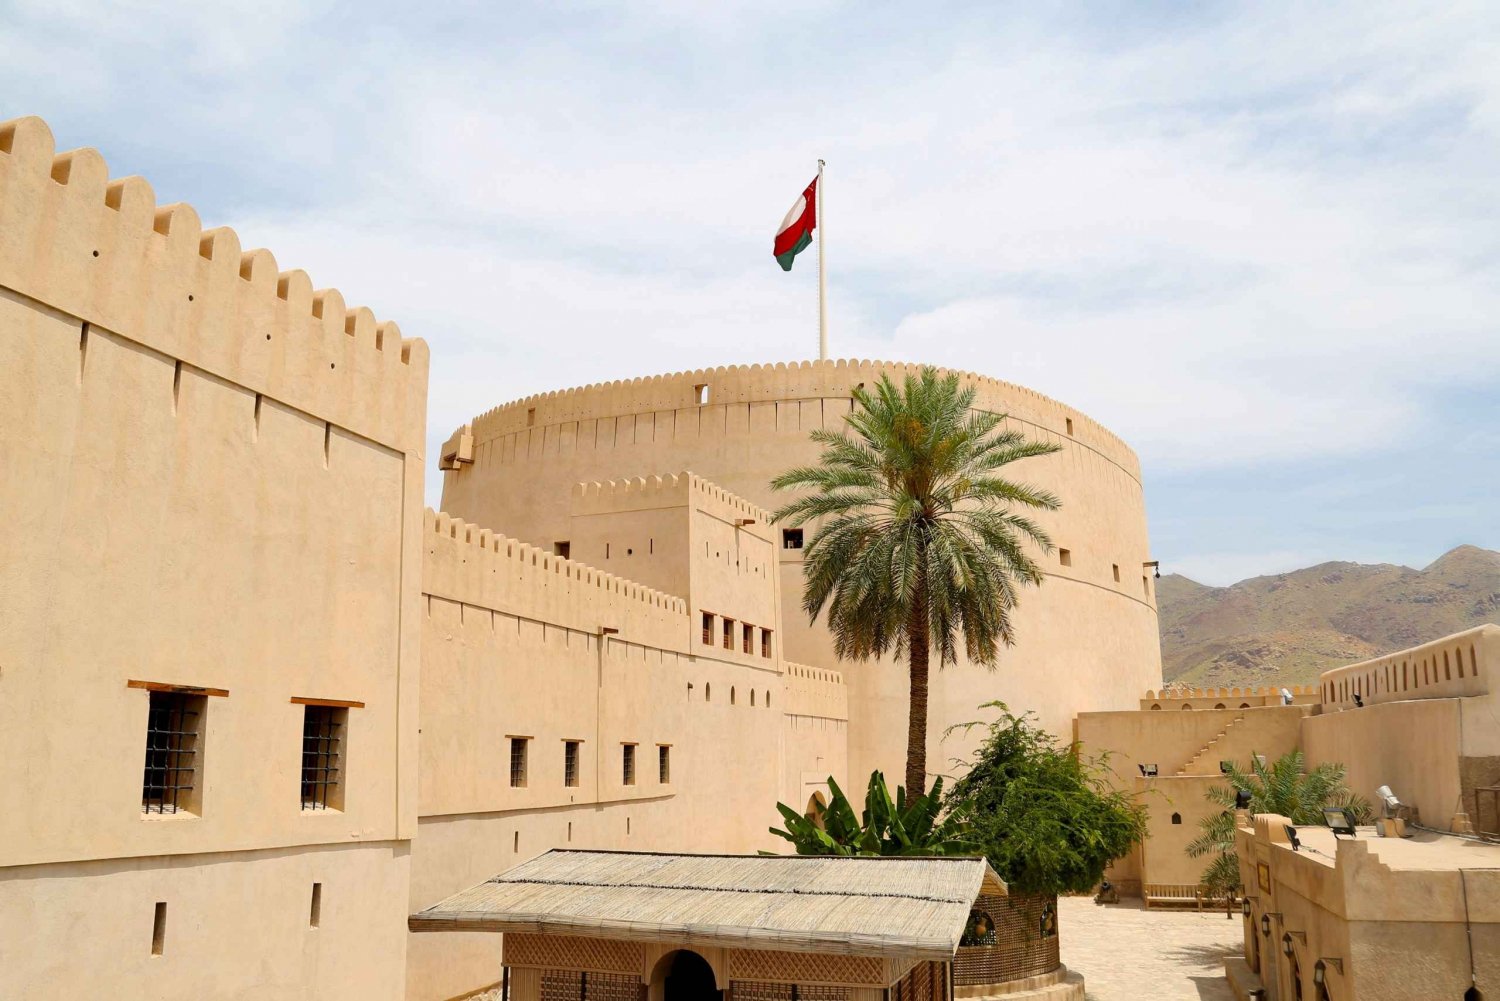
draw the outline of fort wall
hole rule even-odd
[[[420,835],[414,859],[410,907],[416,911],[552,847],[731,852],[777,848],[767,829],[778,822],[777,801],[801,804],[846,770],[847,702],[838,672],[791,673],[774,647],[744,652],[737,631],[731,650],[720,645],[717,620],[709,643],[703,642],[698,609],[683,598],[595,569],[575,557],[592,552],[698,595],[716,580],[734,592],[720,607],[739,616],[756,607],[774,624],[779,580],[748,557],[750,541],[770,550],[764,512],[695,476],[681,475],[581,486],[574,490],[572,526],[560,539],[573,553],[568,559],[429,510],[425,518]],[[420,1001],[458,996],[499,979],[499,938],[480,934],[411,937],[407,994]],[[739,565],[725,562],[723,540],[712,536],[707,555],[698,548],[704,519],[738,537]]]
[[[0,782],[23,807],[0,812],[0,943],[0,967],[6,996],[194,997],[255,992],[274,967],[276,998],[398,997],[408,851],[416,826],[416,698],[426,347],[328,290],[316,293],[302,272],[279,273],[267,251],[242,252],[232,230],[202,231],[190,206],[159,206],[142,179],[113,180],[93,149],[55,154],[50,130],[37,118],[0,123],[0,481]],[[303,733],[313,707],[343,715],[334,795],[308,807]],[[173,811],[150,795],[146,748],[186,733],[192,748],[175,752]],[[334,952],[318,966],[318,942],[375,944],[364,971]],[[313,882],[329,891],[326,920],[312,932],[309,909]],[[156,907],[166,911],[166,951],[151,953]],[[197,713],[177,723],[151,710],[170,701]]]
[[[488,411],[457,431],[444,450],[444,507],[463,517],[499,526],[537,545],[567,538],[569,513],[537,500],[574,484],[687,468],[765,510],[788,500],[771,492],[770,480],[791,466],[815,461],[819,449],[808,437],[815,428],[839,429],[852,407],[851,391],[888,373],[899,378],[916,367],[882,362],[818,362],[801,364],[731,367],[604,384],[532,397]],[[1028,461],[1007,472],[1058,493],[1065,506],[1038,518],[1060,548],[1039,556],[1047,580],[1042,588],[1025,592],[1015,621],[1020,639],[993,673],[962,663],[933,674],[928,755],[934,772],[946,771],[972,748],[969,737],[942,737],[948,724],[975,719],[981,703],[1001,698],[1017,710],[1032,709],[1046,727],[1065,735],[1076,712],[1136,706],[1142,689],[1160,686],[1159,641],[1139,464],[1127,447],[1083,414],[1031,391],[992,379],[963,374],[978,389],[978,407],[1008,414],[1011,425],[1062,448],[1058,454]],[[899,775],[904,754],[906,669],[889,658],[849,670],[851,771],[863,774],[876,767]],[[781,584],[784,656],[797,662],[830,665],[836,662],[826,630],[800,614],[801,551],[787,546],[778,526],[771,539]]]

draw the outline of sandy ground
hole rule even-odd
[[[1122,901],[1121,905],[1097,906],[1087,897],[1070,897],[1059,900],[1061,956],[1068,968],[1084,975],[1088,1001],[1235,1001],[1223,974],[1223,957],[1240,952],[1243,920],[1237,913],[1227,921],[1223,911],[1143,909],[1137,900]]]

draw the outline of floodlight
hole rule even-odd
[[[1361,708],[1365,705],[1362,696],[1357,692],[1353,694],[1353,700],[1356,708]]]
[[[1247,789],[1237,789],[1235,795],[1235,808],[1238,810],[1248,810],[1250,806],[1252,798],[1252,793]]]
[[[1322,811],[1325,822],[1336,838],[1340,835],[1356,838],[1355,819],[1352,811],[1346,807],[1324,807]]]
[[[1288,688],[1283,687],[1280,691],[1282,705],[1291,705],[1293,702],[1293,696],[1291,692]]]
[[[1376,793],[1377,797],[1381,799],[1389,813],[1394,811],[1402,805],[1398,798],[1396,797],[1388,785],[1383,785],[1377,788]]]
[[[1299,851],[1301,846],[1296,829],[1293,825],[1282,825],[1294,852]]]
[[[1154,763],[1150,764],[1138,764],[1141,776],[1146,778],[1157,777],[1159,773],[1158,765]]]
[[[1221,760],[1219,764],[1221,774],[1229,774],[1232,766],[1232,762],[1225,760]]]

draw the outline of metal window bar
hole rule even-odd
[[[565,787],[575,787],[579,785],[579,756],[580,744],[576,741],[565,741]]]
[[[714,639],[714,617],[712,613],[702,612],[703,638],[703,644],[709,646],[713,645]]]
[[[523,738],[510,738],[510,786],[515,787],[525,787],[527,783],[527,740]]]
[[[325,706],[305,706],[301,784],[301,804],[303,810],[321,810],[330,808],[330,793],[339,785],[342,733],[342,725],[337,708]]]
[[[670,748],[666,746],[659,746],[659,783],[664,784],[670,784]]]
[[[185,801],[193,788],[196,771],[199,715],[190,696],[166,692],[152,692],[149,709],[143,783],[142,809],[144,813],[176,813],[185,808]]]
[[[634,785],[636,777],[635,745],[624,745],[622,758],[623,768],[623,785]]]

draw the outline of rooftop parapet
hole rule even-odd
[[[231,228],[202,229],[197,213],[187,204],[158,206],[151,186],[139,176],[111,180],[103,156],[90,147],[55,154],[53,134],[42,119],[31,116],[0,123],[0,287],[388,446],[420,452],[424,432],[428,351],[422,340],[403,338],[395,323],[379,321],[367,307],[347,307],[338,290],[316,290],[304,271],[281,271],[268,250],[244,250]]]
[[[1409,700],[1483,696],[1491,693],[1490,679],[1500,662],[1500,625],[1486,624],[1426,643],[1369,660],[1324,672],[1320,677],[1319,691],[1323,702],[1328,708],[1353,708],[1356,693],[1365,705]]]
[[[438,536],[450,539],[469,547],[465,560],[472,556],[476,565],[492,572],[507,571],[506,580],[533,580],[539,575],[547,575],[581,594],[593,591],[616,595],[675,615],[686,616],[688,606],[683,599],[649,588],[635,582],[556,555],[550,552],[428,508],[424,512],[424,530]]]
[[[873,386],[883,372],[898,379],[923,367],[912,363],[841,359],[767,364],[724,366],[594,384],[535,395],[498,406],[476,417],[469,426],[476,442],[546,426],[607,417],[739,404],[849,397],[856,386]],[[1139,464],[1134,452],[1113,433],[1075,409],[1026,387],[970,372],[958,371],[961,378],[979,389],[978,407],[1003,411],[1098,451],[1139,479]]]
[[[638,477],[600,482],[596,481],[576,484],[572,490],[573,514],[595,514],[690,505],[716,507],[763,527],[770,524],[771,516],[768,511],[690,471],[659,476]]]
[[[1292,693],[1295,701],[1306,701],[1321,694],[1317,685],[1290,685],[1285,686],[1231,687],[1169,687],[1158,690],[1147,690],[1142,702],[1211,702],[1215,700],[1244,699],[1275,699],[1279,702],[1283,687]]]

